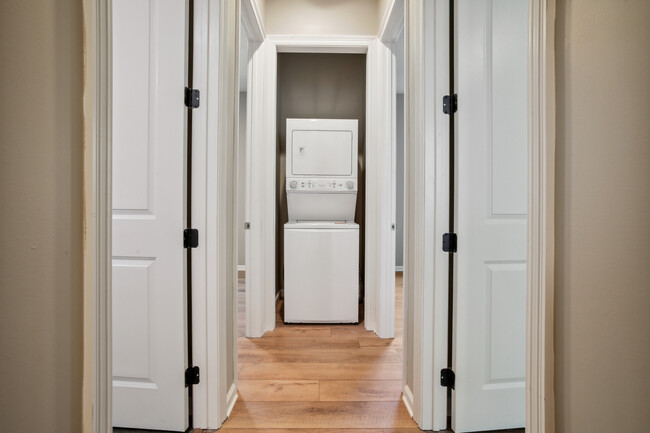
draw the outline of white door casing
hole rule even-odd
[[[187,396],[184,384],[186,349],[184,254],[182,244],[184,201],[184,115],[183,96],[185,65],[185,2],[181,0],[170,1],[150,0],[113,0],[113,110],[112,114],[113,162],[112,310],[113,318],[113,424],[124,427],[173,430],[184,430],[187,426]]]
[[[275,44],[266,38],[252,54],[249,66],[247,145],[246,202],[245,216],[251,227],[245,230],[246,290],[246,337],[262,337],[266,331],[272,331],[275,326],[276,275],[275,270],[275,233],[276,227],[275,206],[276,170],[275,164],[276,152],[276,70],[277,56]]]
[[[405,370],[404,399],[412,407],[414,418],[422,430],[444,430],[446,426],[447,403],[446,389],[439,385],[439,371],[447,366],[447,274],[448,258],[441,248],[442,234],[448,231],[449,185],[449,118],[442,111],[442,96],[448,93],[449,85],[448,41],[449,3],[445,0],[428,1],[412,0],[405,3],[405,136],[404,297],[404,302],[412,305],[412,314],[404,314],[404,363]]]
[[[458,213],[457,292],[455,354],[456,374],[454,431],[462,432],[524,427],[525,423],[527,196],[527,3],[515,0],[488,0],[478,1],[460,0],[458,12],[458,140],[457,145]]]
[[[201,91],[200,107],[193,110],[192,195],[192,226],[200,231],[199,247],[193,250],[192,300],[193,348],[193,363],[201,368],[201,382],[193,387],[193,418],[195,427],[215,429],[220,427],[236,400],[236,327],[234,323],[233,305],[228,302],[229,294],[236,290],[235,232],[232,228],[235,220],[235,206],[236,104],[238,100],[238,79],[236,67],[237,37],[239,26],[237,10],[239,2],[216,2],[208,0],[194,0],[194,66],[193,87]]]
[[[395,306],[395,188],[396,179],[395,166],[395,118],[394,114],[395,100],[393,93],[393,55],[391,49],[377,38],[368,44],[366,80],[367,93],[366,110],[366,181],[365,208],[366,212],[365,233],[365,274],[364,324],[366,329],[374,331],[381,338],[394,338]]]

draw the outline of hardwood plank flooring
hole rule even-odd
[[[219,432],[229,433],[258,432],[285,433],[412,433],[420,431],[401,401],[402,349],[401,331],[402,283],[401,273],[396,276],[396,338],[382,341],[372,332],[366,331],[362,323],[355,325],[335,325],[323,324],[284,325],[282,317],[282,301],[278,303],[275,330],[257,339],[245,339],[245,310],[244,275],[240,273],[238,297],[238,314],[239,398],[230,416]]]
[[[295,379],[336,380],[399,380],[402,376],[401,363],[385,363],[279,363],[241,364],[241,369],[239,375],[239,380],[254,379]]]
[[[239,398],[246,402],[259,401],[319,401],[319,380],[240,380],[238,384]]]
[[[399,380],[324,380],[320,381],[320,391],[319,395],[321,401],[399,401],[401,397],[401,379]]]
[[[233,428],[370,428],[414,427],[414,423],[401,401],[379,402],[351,401],[339,402],[320,401],[312,402],[251,402],[243,401],[237,403],[229,419],[224,423],[224,427]]]
[[[247,363],[308,362],[319,363],[323,362],[328,363],[340,362],[345,363],[362,362],[366,363],[375,362],[382,362],[399,363],[401,360],[401,355],[399,351],[391,348],[378,348],[378,347],[339,349],[319,349],[315,348],[299,349],[284,349],[248,348],[244,347],[239,350],[238,354],[240,362]]]

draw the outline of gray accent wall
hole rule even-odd
[[[396,218],[395,267],[403,267],[403,258],[404,254],[403,250],[404,242],[404,94],[397,94],[396,97],[396,181]]]
[[[288,221],[285,186],[285,168],[286,118],[312,118],[359,119],[358,130],[358,188],[355,220],[360,226],[360,271],[363,272],[365,239],[364,234],[365,206],[365,146],[366,54],[325,54],[279,53],[277,65],[277,129],[278,133],[277,148],[277,193],[276,274],[277,278],[276,286],[279,291],[283,284],[283,226]]]

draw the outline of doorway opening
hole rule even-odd
[[[275,329],[266,333],[260,338],[245,338],[247,323],[244,304],[250,295],[246,291],[248,274],[242,267],[250,252],[239,256],[238,314],[238,381],[239,397],[224,427],[231,428],[327,428],[335,425],[351,428],[363,427],[359,420],[367,419],[367,428],[417,428],[411,414],[402,401],[403,376],[402,351],[402,253],[395,250],[390,252],[401,267],[390,270],[395,286],[392,302],[395,338],[382,339],[364,326],[364,304],[359,302],[359,324],[307,324],[285,325],[283,317],[283,260],[282,228],[287,219],[285,183],[284,127],[287,117],[310,118],[353,118],[359,120],[359,192],[354,220],[363,226],[365,213],[365,137],[367,57],[365,53],[333,53],[281,52],[273,55],[277,62],[277,115],[276,124],[278,139],[275,144],[276,174],[276,288]],[[403,105],[403,48],[397,56],[398,89],[387,89],[395,94],[389,99],[400,100],[395,112],[397,132],[388,124],[388,134],[396,136],[399,149],[392,150],[393,170],[387,173],[389,187],[382,192],[389,196],[403,196],[403,180],[398,181],[396,173],[403,177],[404,169],[394,167],[403,163],[403,134],[404,128]],[[250,136],[243,132],[246,124],[250,125],[250,106],[244,109],[240,106],[239,169],[250,170],[250,163],[241,162],[250,155],[241,155],[250,150]],[[239,218],[239,245],[249,248],[245,240],[247,223],[252,230],[256,222]],[[239,186],[239,202],[249,202],[248,187]],[[394,236],[403,237],[401,218],[391,229]],[[256,97],[250,93],[240,96],[240,105]],[[403,215],[403,207],[397,206],[392,212],[394,217]],[[365,257],[360,253],[359,270],[365,269]],[[304,417],[292,420],[290,413],[304,413]],[[240,80],[246,79],[241,68],[251,69],[240,63]],[[363,272],[360,272],[360,288],[363,288]],[[368,243],[364,240],[360,241],[361,250]],[[402,159],[396,162],[398,151]],[[241,47],[245,46],[243,34]]]
[[[545,159],[552,150],[552,140],[548,141],[544,138],[546,124],[543,116],[535,113],[547,113],[545,104],[552,103],[552,98],[544,94],[547,76],[542,73],[536,74],[530,71],[544,71],[540,66],[548,57],[544,43],[548,37],[532,38],[533,51],[530,57],[529,75],[532,79],[529,85],[533,89],[529,93],[531,99],[528,104],[529,118],[542,123],[531,125],[532,131],[529,138],[530,149],[538,153],[532,154],[531,169],[529,176],[529,185],[534,194],[529,195],[529,207],[532,227],[529,233],[528,257],[532,258],[527,271],[529,277],[527,311],[529,331],[535,338],[530,339],[535,348],[528,351],[529,356],[527,375],[531,380],[531,391],[526,394],[533,413],[543,415],[534,419],[536,431],[546,422],[545,413],[544,386],[548,384],[545,368],[532,368],[539,363],[545,366],[547,360],[543,355],[552,345],[552,335],[548,335],[545,330],[550,321],[548,317],[540,317],[534,313],[539,310],[535,307],[542,305],[547,308],[544,314],[548,315],[552,305],[546,305],[547,296],[553,289],[546,280],[551,273],[546,272],[550,262],[544,261],[553,255],[548,249],[548,242],[552,241],[553,232],[544,230],[549,203],[548,198],[553,191],[545,189],[552,180],[552,166],[546,165],[550,160]],[[108,284],[107,297],[102,290],[97,291],[99,324],[96,328],[98,354],[96,366],[99,372],[99,386],[95,401],[101,414],[110,414],[110,408],[106,408],[105,396],[111,394],[106,389],[106,383],[110,383],[111,363],[106,369],[102,353],[111,355],[110,343],[106,343],[104,323],[111,324],[111,317],[106,315],[106,299],[110,300],[110,278],[107,284],[100,275],[97,280],[97,287],[104,287]],[[110,236],[110,223],[108,229],[103,218],[110,214],[110,188],[108,194],[103,194],[111,180],[111,169],[105,170],[103,153],[107,144],[110,151],[110,141],[106,141],[106,131],[102,130],[98,132],[98,140],[95,145],[98,152],[98,166],[94,168],[99,173],[98,200],[98,233],[103,243],[107,232]],[[536,2],[532,2],[534,9],[531,21],[536,28],[527,33],[538,36],[547,16]],[[100,272],[103,266],[110,266],[110,244],[102,243],[95,247],[95,252],[98,258]],[[98,55],[103,61],[106,55],[105,45],[99,45]],[[101,104],[100,98],[98,117],[103,121],[105,103]],[[98,86],[104,89],[106,85],[102,78],[98,80]],[[109,261],[104,261],[106,252],[109,252]],[[106,26],[106,21],[101,21],[102,26]],[[105,39],[99,39],[105,43]]]

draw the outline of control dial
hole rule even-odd
[[[348,181],[346,184],[347,188],[349,189],[353,189],[354,185],[354,184],[352,181]]]
[[[292,180],[290,183],[290,188],[295,189],[296,189],[298,185],[297,182],[298,181]]]

